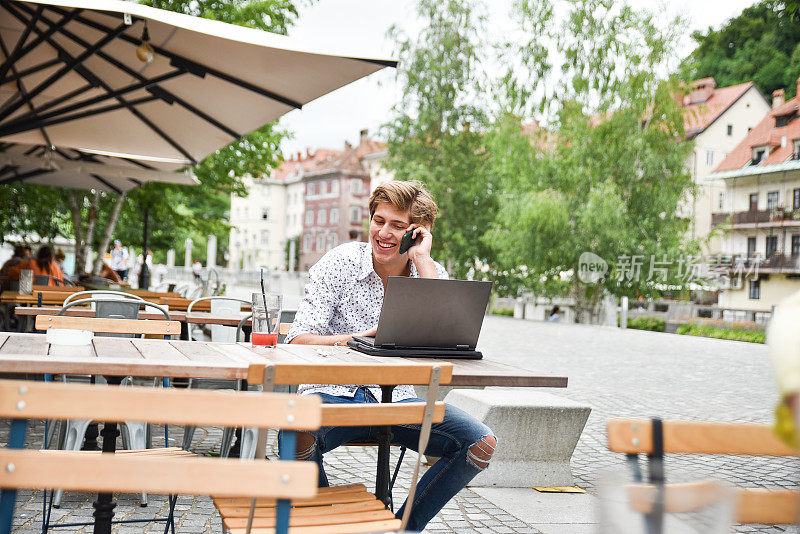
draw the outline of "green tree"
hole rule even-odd
[[[485,19],[478,4],[471,1],[449,1],[420,0],[417,6],[418,15],[425,21],[425,28],[414,38],[403,35],[393,28],[390,33],[397,43],[400,61],[397,77],[403,96],[394,109],[394,117],[385,127],[391,159],[390,166],[398,179],[419,179],[427,185],[439,205],[440,217],[434,230],[434,255],[445,263],[452,276],[463,277],[475,269],[476,259],[487,259],[492,250],[480,239],[493,218],[496,203],[490,176],[487,172],[487,155],[483,145],[485,117],[479,100],[486,86],[481,73],[486,55],[481,37],[485,32]]]
[[[691,179],[683,166],[692,146],[683,140],[683,113],[674,98],[677,85],[657,76],[674,56],[670,47],[678,27],[677,23],[661,31],[651,15],[605,0],[585,0],[573,4],[562,23],[555,19],[552,10],[540,8],[545,0],[526,0],[517,11],[520,17],[532,15],[548,17],[538,25],[549,28],[549,37],[557,43],[563,77],[556,91],[544,100],[543,108],[556,110],[548,131],[526,134],[519,117],[503,115],[487,142],[491,156],[491,171],[500,180],[500,209],[494,225],[485,240],[496,249],[501,270],[525,267],[530,287],[540,294],[560,293],[567,284],[577,304],[578,320],[590,322],[598,311],[604,293],[633,296],[657,291],[653,283],[647,281],[650,258],[674,260],[692,248],[682,246],[687,223],[675,215],[678,202],[693,188]],[[610,272],[595,283],[584,283],[578,275],[579,261],[583,252],[594,252],[608,263]],[[637,256],[643,264],[641,276],[635,279],[625,267],[624,258]],[[678,273],[673,264],[664,283],[674,283]]]
[[[691,36],[699,45],[685,61],[691,78],[714,77],[719,87],[754,81],[761,91],[768,96],[776,89],[786,88],[787,98],[795,96],[797,79],[800,74],[800,22],[795,14],[797,2],[780,2],[773,0],[763,0],[755,5],[744,9],[740,15],[731,19],[718,30],[697,31]]]

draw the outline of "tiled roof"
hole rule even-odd
[[[301,153],[284,162],[273,171],[272,179],[283,181],[295,176],[300,172],[307,174],[319,173],[327,171],[364,171],[361,161],[365,155],[386,151],[386,143],[364,138],[358,145],[352,147],[347,145],[344,150],[318,149],[312,155],[310,150],[307,150],[305,156]]]
[[[686,137],[690,139],[703,131],[754,85],[753,81],[741,84],[722,88],[713,88],[711,94],[705,102],[691,103],[688,96],[684,100],[684,128]],[[708,83],[713,83],[713,77],[694,81],[692,86]]]
[[[736,170],[750,164],[753,156],[753,147],[769,146],[770,153],[757,165],[761,167],[784,162],[792,156],[794,147],[794,141],[800,138],[800,120],[795,116],[786,126],[776,127],[776,118],[796,113],[800,104],[800,99],[796,97],[770,111],[729,154],[713,171],[718,172]]]

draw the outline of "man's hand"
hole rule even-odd
[[[435,265],[431,257],[431,253],[433,238],[429,227],[415,224],[411,224],[405,231],[413,230],[412,239],[416,239],[421,236],[419,243],[415,241],[408,251],[409,258],[414,262],[420,277],[427,278],[438,278]]]
[[[377,330],[377,325],[375,325],[375,326],[363,332],[355,334],[356,335],[364,337],[372,337],[376,336]]]

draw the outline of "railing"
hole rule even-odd
[[[747,257],[743,255],[736,255],[720,258],[710,267],[715,268],[722,268],[731,271],[742,269],[748,270],[753,268],[777,270],[788,272],[800,271],[800,256],[788,256],[780,253],[776,253],[767,257],[759,256]]]
[[[787,210],[783,208],[776,208],[768,210],[747,211],[730,213],[712,213],[712,226],[718,226],[722,224],[726,224],[729,218],[732,225],[743,224],[752,224],[776,222],[787,221],[798,221],[800,224],[800,210]]]

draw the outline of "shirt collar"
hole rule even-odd
[[[364,248],[358,279],[362,280],[368,277],[371,273],[375,273],[372,254],[372,245],[369,241]],[[409,259],[410,263],[410,277],[416,278],[420,276],[413,261]]]

